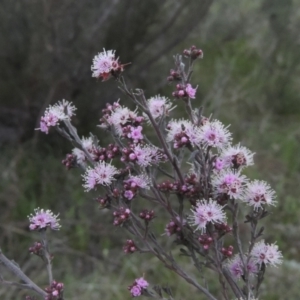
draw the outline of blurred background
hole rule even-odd
[[[299,208],[300,180],[300,33],[300,3],[296,0],[230,0],[204,0],[166,1],[158,0],[87,0],[1,0],[0,9],[0,246],[7,255],[19,263],[25,272],[42,286],[47,285],[47,275],[41,261],[29,255],[27,249],[38,237],[28,231],[27,215],[37,207],[49,208],[60,215],[63,228],[50,236],[54,257],[54,279],[64,282],[66,299],[130,299],[127,286],[144,273],[151,284],[170,285],[176,299],[206,299],[194,293],[189,286],[165,269],[154,258],[138,255],[124,256],[122,246],[127,238],[122,231],[111,226],[111,214],[97,210],[92,194],[82,192],[80,170],[66,170],[60,162],[71,149],[71,145],[52,130],[48,136],[35,130],[46,107],[64,98],[75,103],[78,109],[74,122],[80,134],[87,136],[91,131],[99,137],[101,145],[106,143],[107,137],[96,127],[105,103],[115,101],[120,98],[122,103],[128,103],[128,99],[120,93],[113,80],[102,83],[91,77],[92,58],[103,49],[115,49],[122,63],[131,62],[124,73],[130,87],[145,89],[147,98],[158,94],[171,97],[173,87],[165,81],[173,64],[173,55],[194,44],[204,51],[204,59],[197,62],[192,80],[193,85],[199,85],[195,105],[204,105],[207,117],[211,114],[229,126],[236,142],[240,142],[255,152],[255,166],[246,172],[249,177],[268,181],[277,192],[278,204],[266,220],[265,240],[277,242],[285,258],[282,268],[268,270],[261,298],[266,300],[287,299],[299,299],[300,289],[297,284],[300,280],[300,212]],[[24,299],[25,292],[0,286],[0,299]],[[168,220],[161,218],[155,225],[157,230],[162,232]],[[188,260],[183,260],[187,270],[193,271],[193,267]],[[214,291],[217,281],[211,275],[210,287]]]

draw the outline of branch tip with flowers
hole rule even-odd
[[[265,228],[259,226],[259,222],[268,215],[268,207],[276,204],[274,191],[266,182],[258,180],[252,181],[243,174],[244,169],[254,164],[253,158],[254,153],[240,144],[232,145],[232,135],[227,126],[218,120],[202,116],[203,108],[193,109],[198,87],[191,84],[194,63],[203,58],[203,51],[193,46],[183,51],[187,64],[181,55],[174,56],[175,68],[170,71],[167,81],[175,85],[175,90],[172,94],[173,100],[161,95],[153,96],[147,99],[143,90],[128,88],[123,74],[126,65],[120,63],[113,50],[104,51],[95,56],[92,67],[92,76],[105,81],[114,77],[120,89],[137,106],[134,111],[122,105],[117,101],[106,105],[102,112],[99,127],[111,135],[112,143],[101,147],[97,138],[93,135],[80,138],[71,121],[76,109],[72,103],[65,100],[47,108],[41,120],[39,130],[47,134],[52,127],[71,142],[75,147],[62,162],[68,169],[79,167],[83,170],[83,187],[86,192],[96,190],[99,195],[96,200],[100,207],[111,211],[114,226],[119,226],[130,234],[122,249],[126,254],[143,253],[150,253],[159,259],[163,265],[175,273],[198,291],[211,300],[236,298],[245,300],[258,298],[260,289],[267,266],[278,266],[282,261],[282,255],[276,244],[269,244],[260,239]],[[46,300],[63,300],[63,284],[53,280],[51,262],[53,258],[49,251],[46,233],[48,229],[56,230],[60,228],[58,217],[48,210],[36,209],[35,214],[29,216],[30,229],[40,232],[41,241],[37,242],[30,248],[30,252],[43,258],[46,263],[49,277],[49,286],[43,290],[36,285],[18,268],[18,270],[0,251],[0,261],[24,282],[22,288],[30,288]],[[136,279],[128,288],[132,297],[144,295],[158,299],[174,299],[169,289],[156,286],[151,288],[144,276]],[[182,254],[190,258],[203,284],[187,273],[170,249],[166,249],[160,239],[168,239],[174,236]],[[167,218],[163,237],[158,238],[163,232],[154,232],[152,224],[157,218],[155,211],[162,208]],[[247,213],[244,222],[249,225],[250,240],[243,245],[238,226],[242,220],[241,210]],[[209,291],[209,283],[205,275],[206,268],[216,273],[220,284],[220,291]],[[171,118],[178,101],[184,101],[188,119],[175,119]],[[149,125],[153,128],[157,143],[146,132]],[[140,212],[131,204],[136,201],[146,206]],[[235,240],[233,245],[228,242],[229,235]],[[168,298],[164,298],[163,293],[166,293]],[[1,284],[5,282],[1,277]]]

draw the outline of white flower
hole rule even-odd
[[[186,120],[171,120],[167,126],[168,132],[166,140],[169,142],[174,142],[174,148],[178,148],[185,144],[190,143],[193,145],[200,144],[199,128],[193,125],[190,121]]]
[[[248,148],[239,145],[232,146],[222,149],[220,156],[221,159],[223,159],[229,167],[233,167],[235,168],[249,166],[254,164],[253,159],[254,153],[249,150]]]
[[[223,212],[223,207],[216,202],[211,199],[208,201],[204,200],[200,201],[198,201],[195,207],[191,209],[192,213],[192,215],[188,217],[189,221],[192,226],[196,226],[196,230],[200,230],[203,232],[207,231],[206,230],[206,226],[209,222],[214,223],[223,223],[226,219],[226,215],[224,211]]]
[[[86,171],[84,175],[83,174],[84,185],[83,185],[86,191],[90,191],[92,189],[96,188],[97,185],[101,185],[108,186],[112,184],[113,180],[115,180],[114,176],[120,172],[112,165],[108,163],[101,161],[102,162],[98,162],[94,168],[89,167]]]
[[[251,252],[251,255],[256,263],[260,265],[263,263],[267,265],[268,264],[275,266],[282,263],[282,253],[278,250],[278,246],[275,244],[265,244],[264,240],[262,240],[257,243],[254,246]]]
[[[158,95],[157,96],[151,97],[151,98],[147,100],[147,105],[151,114],[154,119],[156,119],[164,115],[168,115],[171,110],[175,108],[173,107],[172,109],[172,104],[171,104],[169,99],[165,97]],[[148,120],[148,116],[145,114],[144,113],[144,117]]]
[[[200,129],[199,135],[200,141],[203,145],[208,146],[219,148],[219,149],[224,147],[228,145],[231,141],[232,140],[231,133],[227,130],[228,126],[226,128],[219,120],[215,120],[210,122],[206,122]]]
[[[245,202],[250,206],[253,206],[255,209],[262,208],[262,206],[266,204],[269,205],[274,205],[276,204],[275,197],[275,193],[271,188],[269,184],[263,181],[258,180],[254,180],[253,182],[248,183],[245,190],[242,198],[240,199]]]
[[[115,50],[111,50],[105,51],[107,50],[103,49],[103,52],[100,53],[93,58],[93,64],[91,68],[93,72],[92,77],[96,77],[97,78],[102,77],[106,74],[110,73],[115,67],[115,63],[119,60],[115,58]]]
[[[226,194],[232,198],[236,199],[242,196],[244,187],[244,185],[247,181],[247,180],[246,176],[240,174],[240,172],[236,172],[231,170],[223,170],[218,173],[213,174],[212,179],[212,185],[218,194]]]

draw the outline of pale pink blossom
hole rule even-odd
[[[252,152],[247,148],[238,144],[239,145],[232,146],[222,149],[220,156],[225,162],[227,162],[228,167],[232,167],[236,168],[250,166],[254,164],[253,159],[254,153]]]
[[[92,77],[101,78],[105,80],[109,79],[111,76],[111,72],[116,70],[119,68],[123,69],[122,68],[118,61],[118,58],[115,57],[115,50],[107,50],[103,49],[103,52],[99,53],[93,59],[93,63],[91,67],[91,69],[93,72]]]
[[[126,190],[124,193],[124,197],[129,200],[132,200],[135,195],[131,190]]]
[[[196,92],[198,87],[194,88],[192,88],[191,84],[187,84],[185,90],[185,91],[187,94],[189,98],[194,99],[195,99]]]
[[[132,131],[128,134],[128,138],[130,138],[136,143],[137,143],[143,139],[143,135],[142,132],[143,128],[142,126],[134,127],[132,126],[130,130]]]
[[[135,158],[137,162],[140,166],[144,167],[148,166],[152,164],[158,164],[162,157],[163,156],[159,153],[157,148],[149,145],[145,145],[141,146],[142,145],[136,145],[132,150]]]
[[[168,125],[167,127],[168,131],[167,138],[166,138],[168,142],[174,142],[174,148],[178,148],[185,144],[191,143],[193,145],[200,144],[199,128],[193,125],[190,121],[186,120],[171,120]],[[186,138],[186,141],[182,139]]]
[[[164,115],[168,115],[171,110],[175,108],[171,104],[169,99],[165,97],[158,95],[147,100],[147,105],[150,112],[153,118],[156,119],[161,117]],[[149,121],[148,116],[145,114],[144,113],[145,118]]]
[[[131,174],[127,180],[124,180],[124,184],[125,183],[129,185],[133,188],[140,187],[138,188],[146,189],[150,189],[151,183],[151,181],[149,177],[145,174],[141,174],[136,176],[131,176]]]
[[[40,126],[39,130],[48,134],[49,128],[52,127],[59,125],[59,122],[65,120],[70,120],[70,118],[74,115],[75,115],[74,111],[76,110],[75,106],[72,105],[72,103],[64,99],[63,100],[59,102],[52,106],[50,105],[46,110],[44,114],[45,115],[41,117]]]
[[[244,189],[244,185],[246,184],[247,180],[246,176],[242,175],[241,175],[239,171],[227,170],[223,170],[218,173],[213,174],[212,179],[212,185],[215,190],[218,194],[227,194],[230,198],[234,198],[235,199],[239,198],[243,195]]]
[[[232,259],[227,262],[227,265],[226,265],[233,277],[233,278],[237,280],[241,278],[244,274],[244,270],[243,263],[239,254],[236,254]],[[246,266],[250,276],[251,275],[257,274],[258,271],[258,267],[255,261],[251,258],[249,259],[248,257],[244,256],[244,262],[248,265]]]
[[[115,180],[114,176],[120,172],[112,165],[108,163],[101,161],[96,164],[94,168],[90,167],[88,168],[87,169],[84,175],[83,174],[84,185],[83,185],[86,191],[90,191],[92,189],[96,188],[97,185],[102,185],[107,186],[111,185],[114,180]]]
[[[213,163],[214,170],[216,171],[220,171],[224,169],[227,165],[226,160],[225,162],[222,158],[218,157],[217,157]]]
[[[246,187],[242,198],[240,199],[249,205],[254,207],[254,209],[262,208],[264,204],[269,205],[276,205],[275,197],[275,193],[271,188],[269,184],[263,181],[258,180],[254,180],[253,182],[248,183]]]
[[[99,145],[95,145],[95,141],[94,140],[92,137],[87,137],[89,138],[82,137],[81,141],[82,143],[83,148],[87,150],[92,158],[96,158],[96,156],[93,152],[93,150]],[[72,154],[75,155],[77,162],[77,163],[82,164],[85,160],[86,162],[86,157],[85,152],[77,148],[73,148],[75,149],[72,149]]]
[[[200,230],[203,232],[207,231],[206,230],[206,225],[209,223],[224,223],[225,220],[226,222],[226,215],[224,211],[223,212],[223,207],[216,202],[211,199],[208,201],[204,200],[198,201],[195,207],[191,209],[193,215],[189,216],[190,223],[192,226],[196,226],[196,230]]]
[[[58,215],[54,215],[52,211],[50,210],[46,210],[38,208],[34,209],[34,214],[29,215],[28,217],[30,222],[30,227],[29,225],[30,230],[37,230],[44,229],[48,227],[49,227],[53,230],[59,230],[61,226],[60,227],[59,222]]]
[[[260,265],[263,263],[267,265],[268,264],[275,266],[282,263],[282,255],[281,251],[278,250],[278,246],[275,244],[266,244],[263,239],[255,244],[251,252],[251,256],[256,263]]]
[[[126,123],[130,122],[136,119],[137,117],[136,111],[131,111],[129,108],[120,106],[121,107],[118,107],[113,111],[111,115],[107,120],[108,124],[114,126],[118,135],[121,136],[123,135],[123,131],[122,129],[125,124],[126,126]]]
[[[131,292],[132,297],[136,297],[140,296],[142,292],[142,288],[138,285],[133,285],[130,290],[130,294]]]
[[[142,289],[146,289],[149,285],[149,283],[142,277],[140,278],[139,278],[135,280],[136,284],[142,288]]]
[[[225,147],[230,143],[232,139],[231,134],[228,130],[220,121],[216,120],[210,122],[206,122],[200,129],[199,135],[200,143],[206,146],[217,147],[215,148],[221,149]]]

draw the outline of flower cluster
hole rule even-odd
[[[45,288],[46,293],[49,294],[43,299],[48,300],[54,300],[63,299],[63,296],[64,284],[59,282],[53,281],[50,286]]]
[[[118,226],[119,226],[126,222],[130,217],[130,213],[131,213],[130,209],[122,207],[119,207],[113,214],[114,218],[113,225]]]
[[[43,254],[43,245],[39,242],[35,242],[33,246],[32,246],[28,249],[29,253],[34,254],[38,256],[42,256]]]
[[[137,247],[134,242],[133,240],[127,240],[125,245],[123,247],[123,251],[127,254],[129,254],[133,253],[137,251]]]
[[[141,278],[135,279],[134,283],[130,286],[129,285],[128,289],[133,297],[136,297],[141,296],[143,292],[149,285],[147,281],[142,277]]]
[[[34,209],[34,214],[32,214],[28,216],[30,223],[29,229],[32,230],[42,230],[47,228],[48,227],[52,229],[53,230],[59,230],[61,226],[60,227],[59,222],[58,215],[54,215],[50,210],[46,210],[38,208]]]
[[[149,210],[145,209],[143,210],[139,213],[139,217],[147,222],[151,221],[155,216],[154,210]]]
[[[67,101],[63,99],[63,100],[52,106],[49,106],[46,110],[40,121],[40,126],[39,130],[48,134],[49,130],[50,127],[54,127],[59,125],[59,122],[65,120],[69,120],[73,116],[76,109],[72,104],[72,103]]]
[[[177,217],[176,220],[170,220],[170,222],[166,225],[165,230],[166,235],[169,236],[174,235],[172,234],[177,234],[181,232],[183,224],[184,226],[185,224],[185,220],[184,220],[181,222],[179,217]],[[182,225],[181,227],[180,225],[181,223]]]
[[[133,92],[121,77],[124,67],[115,56],[115,51],[111,50],[101,52],[93,59],[92,76],[105,81],[112,77],[117,78],[122,90],[132,99],[137,107],[133,110],[121,105],[118,101],[108,105],[103,109],[99,127],[112,134],[114,143],[102,148],[94,136],[79,138],[69,121],[76,108],[69,102],[64,100],[48,108],[41,120],[40,131],[48,133],[50,126],[58,126],[60,121],[64,121],[65,126],[70,132],[69,139],[74,138],[75,147],[62,162],[67,168],[80,167],[85,170],[83,177],[83,186],[86,192],[102,186],[105,191],[103,195],[98,195],[96,200],[102,208],[113,209],[113,225],[123,227],[143,240],[150,238],[150,243],[154,243],[155,236],[150,225],[155,216],[154,210],[150,208],[140,211],[137,218],[134,209],[138,197],[165,208],[171,219],[165,227],[165,235],[170,236],[175,235],[177,243],[187,247],[181,251],[193,258],[192,249],[198,248],[197,253],[208,258],[218,266],[217,270],[224,279],[223,269],[236,280],[242,277],[245,281],[262,271],[265,265],[279,265],[282,260],[282,255],[275,244],[267,244],[263,241],[255,243],[261,232],[251,241],[248,252],[234,255],[234,248],[225,241],[225,235],[232,231],[236,240],[238,213],[241,205],[247,204],[251,212],[246,218],[246,222],[251,222],[251,228],[256,228],[257,222],[266,215],[265,205],[275,205],[275,193],[267,183],[259,180],[250,181],[242,172],[245,168],[254,164],[253,158],[254,153],[240,144],[232,145],[232,136],[227,127],[218,120],[202,116],[202,109],[193,109],[191,99],[195,99],[198,87],[193,87],[190,82],[191,70],[195,60],[203,57],[203,51],[193,46],[182,53],[189,59],[189,72],[185,72],[181,56],[175,56],[175,70],[171,70],[167,81],[175,83],[175,90],[171,95],[176,99],[182,99],[190,119],[174,119],[170,116],[174,106],[172,100],[160,95],[148,98],[141,91]],[[30,230],[38,230],[46,228],[59,229],[58,220],[51,212],[37,209],[35,215],[30,216]],[[128,288],[133,297],[141,296],[149,285],[143,277],[135,280]],[[153,254],[164,259],[164,263],[176,267],[161,247],[155,247]],[[123,247],[124,253],[133,253],[140,250],[130,238]],[[146,134],[143,127],[148,124],[155,128],[157,146]],[[42,246],[37,243],[29,252],[39,254]],[[51,297],[58,297],[59,289],[50,287]],[[156,179],[164,175],[168,176],[168,180],[164,179],[158,185]],[[192,167],[189,171],[185,171],[186,158]],[[252,283],[246,282],[245,287],[246,295]],[[164,168],[158,164],[162,162],[170,163]],[[226,224],[227,216],[234,222]],[[190,212],[186,221],[187,208]],[[68,132],[59,130],[63,135]],[[177,274],[183,273],[177,270]]]
[[[163,116],[168,116],[172,109],[173,111],[174,107],[172,107],[172,104],[168,98],[158,95],[157,96],[151,97],[151,98],[147,100],[147,106],[152,116],[155,120],[160,118]],[[144,112],[144,117],[150,122],[148,117]]]
[[[103,162],[99,162],[94,166],[96,167],[88,167],[84,175],[83,176],[84,183],[84,187],[86,191],[89,191],[97,187],[97,185],[101,185],[106,186],[111,185],[111,183],[115,180],[114,176],[119,173],[119,172],[116,167],[108,163]]]
[[[176,91],[175,91],[172,93],[173,97],[178,98],[184,98],[182,99],[188,98],[195,99],[196,97],[196,92],[198,87],[194,88],[190,85],[192,84],[181,85],[183,84],[177,84],[176,87]]]
[[[229,270],[234,279],[238,280],[239,279],[245,274],[242,259],[241,261],[241,256],[238,254],[236,254],[232,259],[227,262],[227,267]],[[244,260],[246,263],[247,272],[251,275],[257,274],[258,270],[258,267],[255,261],[254,260],[245,256],[244,259]]]
[[[126,107],[122,107],[116,102],[112,105],[107,105],[107,107],[104,111],[103,109],[104,115],[100,120],[100,127],[104,128],[108,128],[113,127],[115,131],[118,136],[123,137],[130,139],[134,143],[140,143],[143,139],[143,135],[142,133],[143,127],[141,126],[145,118],[137,115],[137,110],[132,111]]]
[[[224,211],[223,212],[223,207],[211,199],[208,201],[204,200],[198,201],[195,207],[191,209],[192,213],[193,214],[189,216],[190,223],[192,226],[196,226],[196,230],[200,230],[203,232],[207,231],[206,230],[206,226],[210,223],[223,223],[226,219],[226,215]]]
[[[193,60],[199,58],[203,58],[203,52],[202,50],[197,48],[197,47],[193,45],[193,46],[190,47],[190,49],[186,49],[183,51],[183,55],[188,58],[191,58]]]
[[[136,145],[132,144],[129,148],[123,148],[122,150],[122,154],[121,161],[124,162],[134,162],[138,164],[138,165],[142,167],[146,167],[154,164],[158,164],[160,162],[164,159],[164,156],[161,151],[157,148],[153,146],[149,145]]]
[[[92,76],[101,79],[104,81],[108,80],[111,77],[118,77],[120,74],[124,69],[124,65],[120,64],[119,60],[120,59],[115,57],[115,51],[113,50],[107,50],[103,49],[103,52],[100,53],[94,57],[93,62],[91,69],[93,72]]]
[[[274,244],[266,244],[263,239],[254,245],[254,246],[251,252],[251,257],[255,263],[256,263],[260,266],[263,264],[267,265],[269,264],[275,266],[282,263],[282,255],[280,251],[278,250],[278,246]]]
[[[128,200],[132,200],[136,195],[138,191],[138,189],[149,189],[150,187],[150,180],[148,176],[144,174],[140,174],[142,175],[134,176],[129,176],[129,178],[128,179],[123,181],[124,186],[124,191],[123,196]]]

